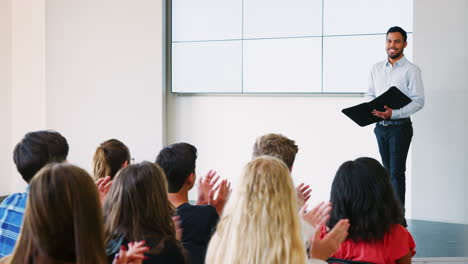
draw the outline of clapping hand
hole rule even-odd
[[[309,204],[305,204],[300,210],[300,216],[308,223],[317,230],[320,226],[326,223],[326,221],[330,218],[329,214],[332,208],[331,207],[331,203],[329,202],[326,203],[322,202],[317,205],[311,210],[309,212],[307,209]]]
[[[102,205],[103,205],[106,197],[113,183],[110,176],[106,176],[106,177],[98,179],[95,183],[96,186],[99,193],[99,197],[101,204]]]
[[[209,198],[209,203],[215,207],[219,216],[221,216],[222,212],[231,192],[231,184],[225,179],[221,181],[221,182],[218,186],[210,191]],[[216,198],[215,195],[216,191],[217,193]]]
[[[296,187],[296,191],[298,200],[298,206],[299,208],[303,206],[309,199],[310,198],[310,194],[312,190],[309,185],[304,185],[306,184],[302,183]]]
[[[142,264],[142,260],[146,258],[144,255],[145,252],[149,250],[149,247],[145,246],[146,241],[142,241],[138,242],[132,242],[128,244],[128,251],[125,246],[126,245],[122,245],[119,251],[116,255],[112,263],[115,264]]]
[[[313,258],[322,260],[326,260],[333,255],[348,235],[348,230],[350,226],[348,219],[343,219],[338,222],[330,232],[326,234],[324,238],[320,239],[320,230],[317,230],[315,236],[311,239],[310,255]]]
[[[207,174],[203,177],[200,178],[198,182],[198,198],[196,204],[198,205],[209,204],[209,199],[210,193],[220,178],[220,175],[216,176],[217,172],[213,170],[209,170]]]

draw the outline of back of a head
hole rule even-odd
[[[291,171],[298,149],[298,147],[294,141],[280,134],[275,134],[271,133],[258,137],[253,147],[253,158],[265,155],[276,157],[283,161],[288,167]]]
[[[84,170],[69,164],[64,163],[60,164],[50,164],[41,169],[31,181],[29,194],[21,234],[12,256],[11,263],[30,263],[31,259],[40,255],[52,261],[74,262],[78,264],[93,263],[106,263],[106,258],[104,248],[104,239],[102,213],[96,188],[89,174]]]
[[[167,193],[167,183],[164,173],[160,167],[153,163],[145,161],[140,163],[128,166],[119,171],[107,196],[104,206],[104,221],[105,225],[106,241],[109,241],[119,236],[123,236],[130,241],[138,241],[146,239],[160,240],[163,239],[175,239],[175,233],[172,218],[173,209],[168,200]]]
[[[215,234],[210,242],[207,254],[206,264],[221,263],[231,264],[236,263],[243,263],[246,259],[250,263],[269,263],[273,264],[280,263],[306,263],[305,249],[301,239],[296,196],[288,167],[279,159],[269,156],[261,156],[248,163],[224,210],[223,214]]]
[[[365,157],[343,163],[339,168],[332,183],[330,199],[333,205],[328,226],[332,227],[341,219],[349,219],[351,224],[348,237],[354,241],[372,242],[381,240],[390,229],[393,224],[400,224],[402,217],[402,210],[391,185],[389,176],[385,168],[375,159]]]
[[[156,163],[163,169],[166,175],[169,187],[169,193],[175,193],[179,191],[190,174],[195,172],[196,161],[197,157],[197,149],[193,145],[186,143],[177,143],[168,146],[162,149],[159,153],[156,159]]]
[[[24,137],[15,147],[13,155],[13,159],[19,172],[25,181],[29,183],[32,178],[42,167],[51,162],[61,162],[66,160],[68,154],[69,148],[67,141],[59,132],[51,131],[36,131],[27,133]]]
[[[116,174],[122,167],[125,162],[130,163],[130,153],[128,148],[125,144],[120,141],[116,139],[111,139],[101,143],[99,147],[97,148],[93,158],[93,176],[95,180],[109,176],[113,179]]]

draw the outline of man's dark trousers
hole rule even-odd
[[[405,203],[406,179],[405,175],[406,167],[406,161],[413,133],[413,128],[410,119],[408,119],[384,121],[377,124],[374,130],[377,139],[379,150],[383,164],[389,173],[394,190],[397,197],[400,201],[404,209]]]

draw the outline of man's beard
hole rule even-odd
[[[403,54],[403,50],[401,51],[400,52],[393,55],[391,55],[387,52],[389,58],[391,59],[395,59],[399,57]]]

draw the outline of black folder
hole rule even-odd
[[[374,109],[378,111],[385,111],[384,107],[385,105],[392,109],[398,109],[403,107],[410,103],[412,100],[400,91],[397,87],[393,86],[384,93],[379,96],[373,100],[369,102],[364,103],[351,107],[343,109],[342,112],[360,126],[362,127],[383,120],[383,119],[373,115],[372,112]]]

